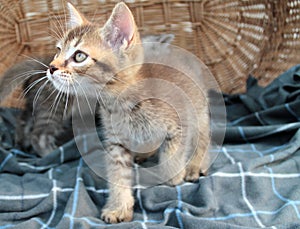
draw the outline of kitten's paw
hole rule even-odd
[[[187,168],[185,177],[185,181],[192,182],[194,182],[198,180],[200,176],[200,174],[199,169],[193,168]]]
[[[33,135],[31,139],[31,142],[32,146],[38,155],[42,157],[45,156],[56,149],[57,147],[57,146],[55,142],[55,138],[53,135],[49,134],[42,134],[39,136]]]
[[[116,208],[107,207],[102,210],[101,219],[107,223],[111,223],[111,224],[115,223],[126,222],[131,221],[133,217],[133,205],[131,206],[123,205]]]

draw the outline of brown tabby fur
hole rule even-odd
[[[110,18],[102,28],[89,22],[70,4],[68,5],[71,17],[70,24],[72,28],[67,33],[58,43],[59,51],[47,70],[47,77],[58,91],[67,95],[83,97],[97,97],[100,103],[99,111],[102,121],[104,136],[104,146],[107,151],[106,166],[109,183],[109,197],[100,217],[107,223],[114,223],[131,220],[133,216],[134,199],[132,195],[132,167],[133,157],[137,154],[148,153],[146,154],[159,153],[159,176],[165,179],[167,184],[172,185],[181,184],[184,180],[191,181],[198,179],[204,157],[207,151],[210,137],[208,104],[205,88],[199,89],[193,80],[174,68],[159,64],[143,63],[144,59],[148,59],[146,51],[140,44],[141,40],[131,12],[124,3],[118,3],[115,7]],[[175,52],[167,55],[158,56],[162,61],[166,59],[176,66],[184,65],[191,70],[196,66],[189,60],[175,58]],[[187,101],[183,100],[173,88],[177,87],[187,95]],[[84,61],[76,62],[76,55],[79,51],[80,57],[85,56]],[[162,143],[153,146],[149,148],[149,143]],[[191,104],[196,112],[194,114]]]

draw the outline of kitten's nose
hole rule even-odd
[[[50,65],[49,68],[50,73],[52,74],[57,70],[59,69],[55,66],[54,65]]]

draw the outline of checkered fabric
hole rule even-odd
[[[134,191],[135,201],[134,218],[132,222],[113,225],[107,225],[98,218],[109,193],[106,182],[94,174],[81,157],[73,140],[68,142],[42,160],[27,152],[22,152],[13,147],[13,140],[15,117],[18,111],[1,109],[0,138],[1,138],[0,159],[0,229],[13,228],[151,228],[294,228],[300,227],[300,115],[300,66],[296,66],[285,73],[266,88],[259,88],[251,78],[248,82],[248,93],[241,95],[224,96],[228,115],[228,122],[224,145],[218,150],[212,147],[211,154],[218,154],[206,177],[202,177],[195,183],[185,183],[176,187],[161,185],[149,188],[136,185]],[[139,165],[135,165],[134,170],[138,176]]]

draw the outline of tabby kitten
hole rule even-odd
[[[102,28],[90,22],[70,4],[68,4],[71,28],[58,43],[57,47],[58,51],[47,71],[47,80],[43,81],[41,75],[31,82],[38,85],[33,93],[41,94],[33,99],[36,105],[35,120],[32,131],[38,140],[31,140],[32,144],[37,148],[46,146],[43,151],[48,148],[53,149],[55,141],[53,137],[64,131],[60,125],[58,129],[57,124],[62,118],[69,119],[71,111],[77,104],[73,103],[74,97],[97,98],[100,104],[97,111],[100,115],[104,138],[103,143],[106,150],[106,167],[109,184],[109,197],[100,217],[107,223],[114,223],[131,220],[133,216],[134,199],[132,193],[132,182],[133,176],[132,165],[134,156],[158,154],[159,162],[157,174],[170,185],[177,185],[185,180],[193,181],[199,178],[200,170],[210,142],[209,116],[207,96],[204,88],[199,89],[194,80],[189,78],[182,72],[162,64],[168,61],[174,66],[185,66],[192,73],[196,65],[188,59],[178,57],[178,53],[170,50],[164,54],[154,50],[151,55],[152,45],[140,46],[141,40],[132,13],[126,5],[121,2],[116,5],[109,19]],[[44,112],[49,109],[49,100],[56,101],[55,109],[57,110],[50,133],[43,128],[39,128],[38,122],[50,118]],[[50,95],[41,93],[43,87],[49,87]],[[200,69],[196,69],[201,74],[207,74]],[[53,84],[48,85],[45,81],[49,81]],[[52,92],[52,86],[57,90]],[[58,103],[60,98],[65,100]],[[187,98],[180,95],[185,94]]]
[[[47,76],[57,90],[64,93],[85,97],[98,97],[100,102],[99,111],[102,120],[104,139],[104,146],[107,151],[106,156],[106,167],[110,193],[107,202],[102,211],[101,218],[108,223],[116,223],[122,221],[130,221],[133,216],[134,199],[132,193],[132,163],[135,153],[159,153],[159,175],[165,179],[169,185],[176,185],[186,180],[190,181],[198,179],[201,167],[201,163],[207,151],[210,136],[208,104],[205,89],[199,90],[194,81],[188,78],[181,72],[171,67],[143,62],[147,57],[141,45],[140,37],[132,14],[128,7],[122,2],[116,5],[110,17],[103,27],[91,23],[69,3],[68,7],[70,12],[72,29],[57,43],[58,53],[51,63],[47,72]],[[192,72],[192,63],[184,59],[177,61],[176,54],[171,52],[167,55],[158,57],[158,62],[166,59],[172,61],[175,66],[185,65]],[[186,100],[175,90],[178,86],[187,96]],[[149,142],[157,144],[154,148]],[[192,107],[196,110],[196,115],[193,111]],[[189,130],[184,132],[183,128]]]

